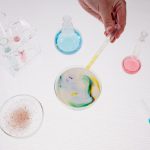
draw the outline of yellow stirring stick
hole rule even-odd
[[[90,62],[87,64],[86,69],[88,69],[88,71],[95,62],[103,51],[108,45],[110,42],[110,37],[114,35],[116,31],[116,30],[111,34],[110,34],[102,44],[101,46],[92,58]]]

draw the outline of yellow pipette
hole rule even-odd
[[[116,29],[113,33],[108,36],[107,37],[105,41],[103,42],[101,46],[97,51],[88,64],[87,63],[86,69],[88,69],[88,71],[95,62],[103,51],[108,45],[110,42],[110,37],[114,35],[116,33]]]

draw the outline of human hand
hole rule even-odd
[[[104,24],[105,30],[104,34],[107,35],[105,36],[111,35],[110,40],[112,43],[117,39],[118,39],[124,30],[126,23],[126,4],[125,0],[79,0],[80,5],[88,12],[92,15],[96,17],[98,19]],[[115,32],[113,35],[112,33],[115,31]]]

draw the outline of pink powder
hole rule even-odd
[[[20,128],[24,129],[25,128],[28,126],[31,118],[30,119],[30,114],[26,108],[27,107],[21,107],[23,108],[19,108],[14,111],[10,114],[10,119],[9,123],[11,126],[12,127],[15,129]]]

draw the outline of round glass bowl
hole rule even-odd
[[[65,54],[73,54],[77,52],[81,47],[82,43],[82,39],[80,33],[78,31],[74,30],[74,31],[68,34],[68,33],[66,34],[61,31],[60,31],[56,34],[55,41],[56,48],[62,53]]]
[[[82,43],[82,39],[81,35],[73,26],[72,22],[72,18],[69,16],[64,16],[63,19],[62,29],[56,34],[55,39],[55,43],[56,47],[61,53],[66,54],[73,54],[77,52],[81,47]]]
[[[128,56],[124,58],[122,64],[123,69],[126,73],[131,74],[136,74],[141,68],[141,63],[139,59],[135,56]]]
[[[32,135],[37,132],[41,125],[43,121],[44,111],[43,113],[43,108],[40,102],[35,98],[31,96],[27,95],[19,95],[12,97],[5,102],[0,111],[0,128],[8,135],[13,137],[20,138],[28,137]]]
[[[101,93],[101,83],[100,85],[95,75],[90,71],[84,68],[72,68],[68,70],[67,70],[64,72],[56,79],[55,84],[55,91],[56,95],[59,99],[61,101],[68,106],[69,106],[76,109],[87,108],[85,107],[89,106],[97,100]]]

